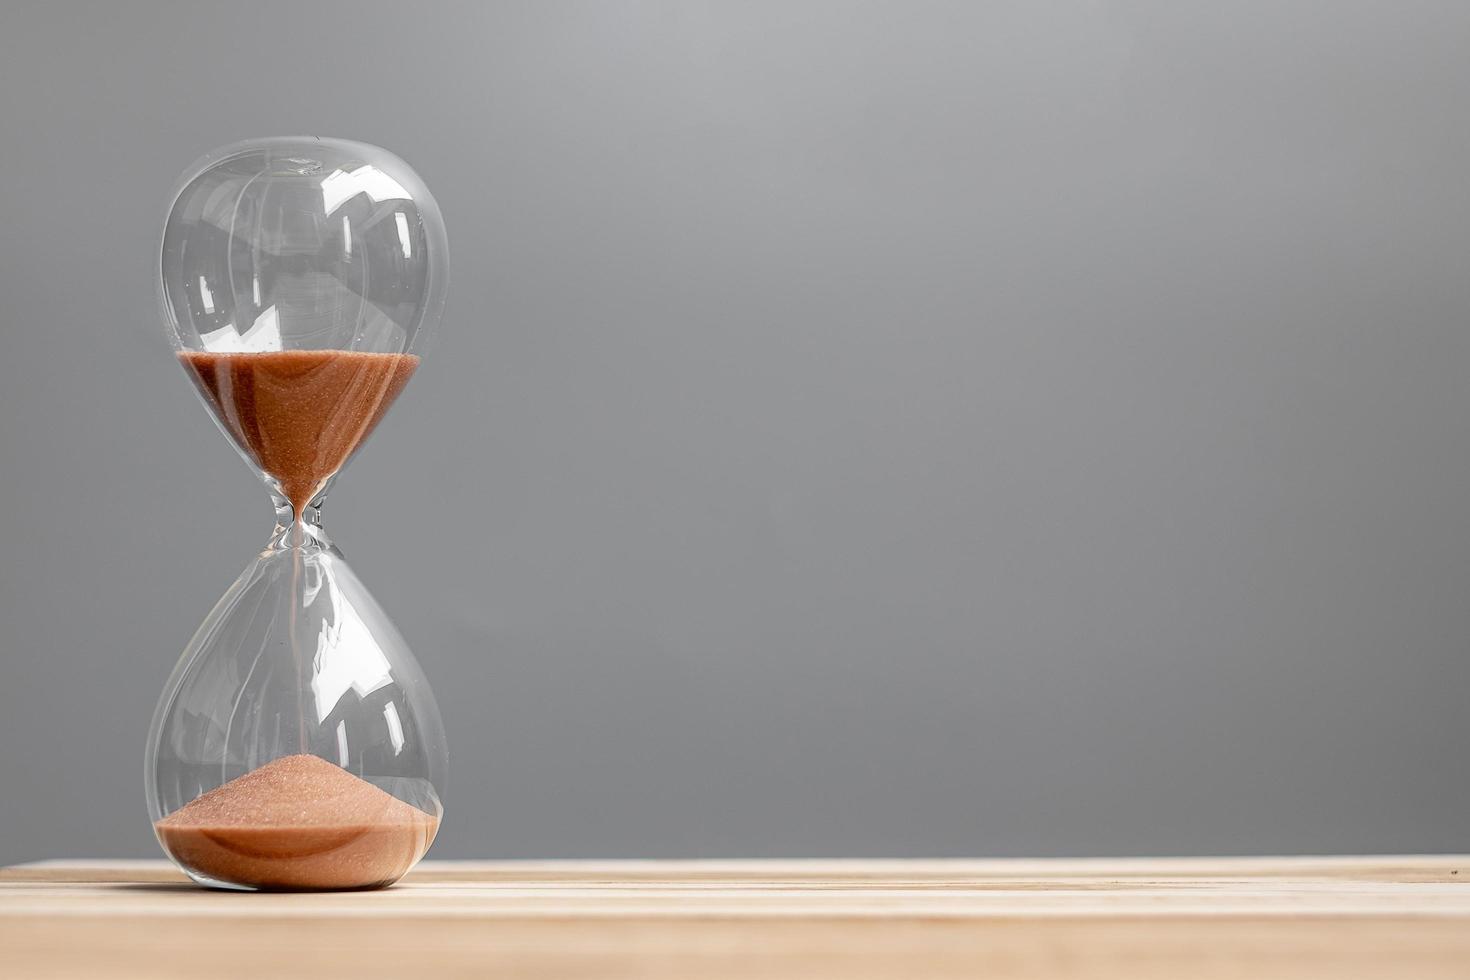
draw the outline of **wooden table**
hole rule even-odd
[[[193,887],[163,862],[48,862],[0,869],[0,977],[318,977],[733,978],[1170,978],[1470,978],[1470,856],[1357,858],[980,861],[426,862],[395,888],[368,893],[254,895],[210,892]]]

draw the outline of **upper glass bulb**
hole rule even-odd
[[[186,173],[167,217],[158,274],[163,314],[181,362],[226,434],[272,489],[282,523],[291,523],[319,503],[331,480],[368,436],[417,368],[421,351],[440,320],[447,286],[447,241],[439,209],[418,175],[395,155],[378,147],[351,141],[310,137],[246,141],[210,153]]]
[[[420,353],[441,317],[447,285],[447,240],[438,206],[417,174],[401,158],[379,147],[347,140],[309,137],[280,137],[236,143],[207,154],[185,173],[169,213],[163,241],[160,280],[165,319],[180,350],[225,353],[326,349],[384,353]]]

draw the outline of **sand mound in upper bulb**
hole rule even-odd
[[[245,353],[180,352],[180,358],[230,435],[264,472],[272,476],[299,515],[328,478],[335,474],[378,424],[415,371],[420,359],[415,355],[333,350],[293,350]]]

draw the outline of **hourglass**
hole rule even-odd
[[[362,143],[310,137],[255,140],[215,150],[186,172],[166,221],[159,272],[160,306],[179,361],[223,432],[268,486],[277,516],[273,535],[195,632],[165,687],[148,736],[146,782],[150,815],[163,850],[189,877],[206,886],[239,889],[348,889],[391,885],[424,855],[439,827],[448,754],[434,694],[400,634],[321,528],[321,505],[329,486],[409,381],[441,313],[447,284],[447,241],[437,205],[415,172],[390,152]]]

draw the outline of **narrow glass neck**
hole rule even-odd
[[[330,547],[331,543],[322,526],[321,509],[325,494],[325,487],[298,514],[287,499],[275,493],[271,494],[276,521],[269,548],[277,551],[295,548],[317,549]]]

